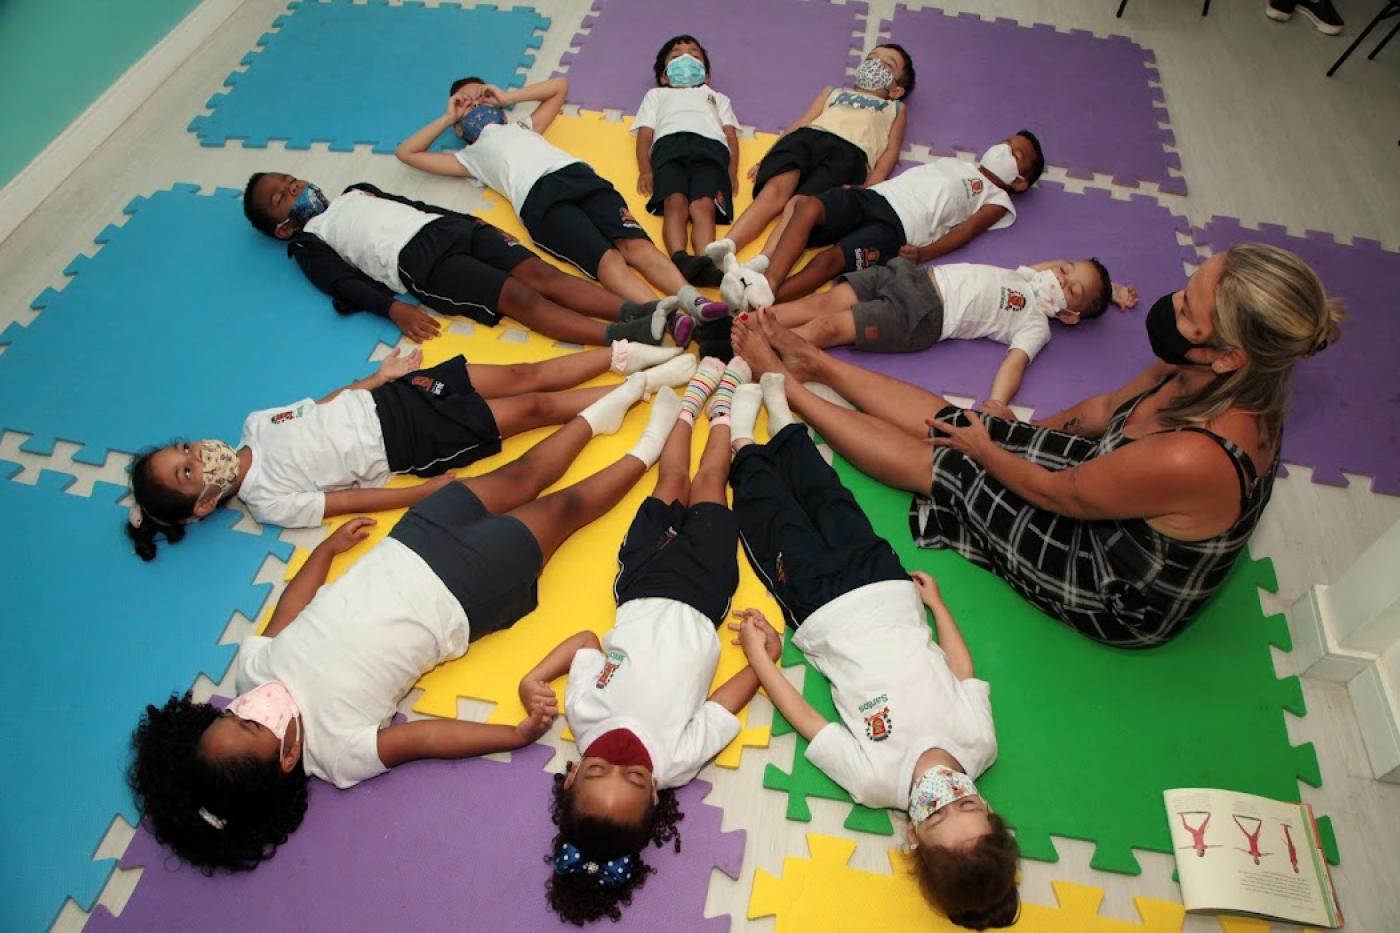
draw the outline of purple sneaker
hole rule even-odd
[[[702,297],[694,305],[693,315],[699,322],[706,323],[721,320],[730,316],[730,310],[728,304]]]
[[[672,335],[677,347],[684,347],[688,345],[694,332],[696,325],[695,319],[691,315],[679,310],[671,312],[667,317],[666,322],[667,331]]]

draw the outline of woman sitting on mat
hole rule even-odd
[[[596,432],[589,418],[619,426],[632,400],[615,394],[597,403],[519,459],[490,473],[450,483],[412,507],[383,540],[333,583],[323,586],[331,560],[365,536],[374,519],[354,518],[317,547],[285,590],[263,634],[243,640],[237,664],[237,698],[223,711],[174,695],[162,707],[148,706],[134,734],[129,783],[157,838],[182,858],[203,869],[249,870],[273,853],[301,823],[306,807],[308,774],[346,788],[408,761],[429,758],[462,758],[523,747],[548,729],[558,711],[551,696],[533,703],[517,727],[436,718],[387,726],[398,703],[423,673],[466,652],[469,642],[511,625],[537,606],[536,580],[548,559],[570,535],[614,506],[655,462],[676,418],[675,407],[655,406],[642,437],[626,456],[578,483],[537,499],[540,492],[558,480]]]
[[[648,846],[680,845],[680,812],[673,789],[684,786],[741,731],[736,714],[750,701],[759,685],[752,668],[745,667],[710,694],[708,689],[719,663],[720,644],[715,631],[724,622],[738,579],[738,528],[725,500],[730,457],[730,405],[735,387],[747,371],[702,365],[680,404],[667,389],[655,401],[686,406],[663,451],[655,491],[641,505],[620,547],[614,593],[618,605],[615,626],[600,640],[590,631],[579,632],[552,650],[520,683],[521,700],[527,708],[555,700],[550,682],[567,672],[566,715],[582,759],[555,778],[551,814],[558,831],[549,852],[554,867],[545,892],[550,905],[564,921],[580,924],[607,917],[616,921],[653,869],[642,858]],[[693,420],[711,390],[709,437],[693,482],[688,474]],[[762,650],[775,659],[781,651],[781,638],[771,630]],[[756,409],[733,417],[750,435]]]
[[[912,493],[910,528],[920,547],[951,548],[1002,577],[1035,606],[1097,641],[1121,647],[1152,647],[1173,639],[1201,611],[1243,550],[1270,496],[1280,450],[1283,416],[1294,366],[1336,340],[1343,313],[1310,267],[1292,253],[1261,244],[1241,244],[1204,262],[1183,289],[1155,302],[1145,320],[1152,351],[1161,359],[1126,385],[1034,423],[1022,423],[1004,406],[986,406],[983,414],[959,409],[932,392],[832,359],[764,316],[749,315],[735,324],[734,345],[758,373],[792,373],[785,386],[790,403],[834,449],[874,478]],[[825,383],[861,409],[855,412],[823,400],[801,385],[805,380]]]
[[[680,350],[619,341],[610,349],[595,349],[537,363],[505,365],[469,364],[460,356],[421,371],[421,350],[402,357],[394,350],[375,373],[315,401],[309,398],[282,407],[255,412],[246,417],[239,449],[215,439],[169,445],[141,453],[130,468],[134,505],[125,530],[144,561],[154,559],[158,532],[172,544],[182,539],[188,523],[202,519],[234,495],[243,501],[256,521],[288,527],[311,527],[340,514],[396,509],[414,504],[452,480],[444,473],[498,453],[503,438],[545,426],[563,424],[612,391],[629,393],[633,401],[663,385],[685,384],[696,367],[693,357],[674,358]],[[608,371],[631,374],[652,367],[625,386],[564,390]],[[410,487],[379,489],[397,472],[437,479]]]

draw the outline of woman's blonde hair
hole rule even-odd
[[[1320,280],[1311,267],[1294,253],[1262,243],[1245,243],[1232,246],[1224,255],[1224,264],[1215,293],[1215,336],[1211,346],[1221,349],[1235,348],[1245,351],[1246,361],[1238,370],[1220,375],[1199,390],[1176,401],[1161,412],[1163,422],[1174,426],[1209,422],[1232,409],[1248,412],[1258,417],[1261,441],[1273,448],[1279,439],[1294,365],[1337,341],[1344,311],[1339,301],[1328,297]]]

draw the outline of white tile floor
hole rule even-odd
[[[1263,18],[1264,0],[1219,1],[1203,20],[1196,0],[1134,0],[1122,20],[1114,20],[1115,0],[949,0],[938,7],[1130,37],[1156,51],[1166,99],[1191,195],[1159,197],[1197,225],[1215,214],[1331,233],[1343,242],[1360,235],[1400,249],[1400,151],[1400,44],[1366,62],[1374,38],[1330,81],[1322,73],[1381,4],[1381,0],[1337,0],[1350,25],[1344,39],[1323,38],[1301,17],[1282,25]],[[120,208],[131,198],[178,180],[238,187],[251,171],[272,163],[317,179],[327,189],[366,179],[412,196],[463,205],[460,185],[404,171],[388,156],[328,153],[322,145],[305,152],[200,148],[184,126],[284,6],[277,0],[250,0],[0,248],[0,325],[32,318],[27,303],[45,287],[62,283],[61,269],[75,253],[93,253],[92,236],[108,222],[120,222]],[[1344,690],[1327,683],[1303,682],[1310,715],[1300,720],[1286,715],[1292,740],[1316,742],[1325,784],[1318,790],[1303,787],[1304,798],[1333,817],[1346,863],[1336,875],[1350,930],[1378,933],[1400,930],[1400,901],[1393,888],[1400,871],[1400,787],[1374,783]],[[1280,481],[1252,550],[1275,561],[1281,592],[1264,596],[1265,609],[1282,610],[1310,585],[1331,579],[1400,515],[1400,499],[1372,494],[1364,477],[1341,489],[1311,485],[1304,469]],[[737,883],[715,874],[708,910],[732,914],[734,928],[771,929],[773,920],[743,921],[754,869],[779,873],[784,855],[805,853],[805,831],[840,834],[844,807],[815,799],[812,825],[789,824],[759,783],[766,762],[790,760],[792,738],[781,738],[768,750],[749,750],[738,772],[709,769],[705,776],[717,785],[710,801],[725,809],[724,827],[749,829],[743,872]],[[1090,871],[1088,844],[1058,839],[1059,864],[1025,863],[1023,896],[1031,902],[1052,903],[1049,879],[1064,878],[1102,886],[1107,892],[1103,914],[1134,920],[1133,895],[1176,899],[1169,856],[1139,852],[1145,873],[1136,879]],[[74,493],[86,495],[95,479],[124,482],[123,459],[113,456],[102,469],[71,463],[72,447],[61,445],[51,458],[19,453],[20,434],[0,437],[0,458],[24,462],[29,483],[44,466],[80,477]],[[553,18],[531,78],[547,77],[578,28],[588,4],[566,0],[540,0],[530,4]],[[140,874],[116,872],[100,901],[119,911]],[[867,870],[888,871],[882,844],[863,838],[852,863]],[[131,834],[118,820],[98,855],[119,856]],[[894,0],[872,0],[866,39],[871,42]],[[56,926],[78,930],[86,917],[69,902]],[[235,617],[225,639],[241,638],[250,623]],[[1279,674],[1293,673],[1289,655],[1275,652]],[[1213,921],[1192,917],[1187,930],[1216,929]],[[280,568],[270,559],[262,579],[280,580]],[[1103,176],[1088,184],[1128,194]],[[702,4],[697,3],[697,32],[706,28]],[[285,536],[303,544],[315,532]],[[462,716],[482,715],[464,702]]]

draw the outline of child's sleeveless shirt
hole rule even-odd
[[[869,166],[873,166],[886,147],[893,124],[898,112],[898,101],[884,99],[862,91],[846,88],[836,88],[831,91],[819,116],[810,123],[810,127],[829,132],[854,144],[864,152]]]

